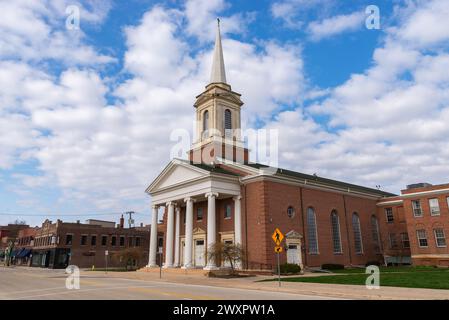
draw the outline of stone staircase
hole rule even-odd
[[[201,269],[188,269],[174,268],[170,268],[164,269],[163,267],[162,272],[163,273],[168,274],[198,275],[202,275],[207,276],[209,272],[209,271]],[[140,272],[144,272],[155,273],[159,274],[160,270],[160,268],[152,268],[144,267],[136,271]]]

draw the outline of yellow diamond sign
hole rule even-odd
[[[274,250],[276,254],[277,253],[281,253],[283,250],[281,246],[276,246]]]
[[[275,242],[278,247],[284,238],[284,235],[282,233],[279,229],[280,228],[276,228],[272,236],[273,241]]]

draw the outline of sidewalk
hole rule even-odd
[[[159,279],[159,270],[152,272],[109,272],[106,276],[130,279],[135,279],[149,281],[156,281],[207,286],[225,287],[256,290],[260,290],[272,292],[280,292],[309,295],[327,296],[331,298],[381,300],[394,300],[449,299],[449,290],[423,289],[418,289],[391,287],[382,287],[377,290],[369,290],[364,286],[309,283],[304,283],[282,282],[281,287],[278,286],[278,282],[257,282],[266,279],[273,279],[273,276],[257,276],[231,279],[209,278],[201,273],[191,272],[186,274],[181,272],[172,272],[162,271],[162,279]],[[104,275],[104,272],[83,271],[82,274],[88,276],[97,276]]]

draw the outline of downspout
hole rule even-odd
[[[245,221],[245,246],[246,264],[246,269],[249,269],[248,260],[248,229],[247,214],[247,210],[246,191],[246,184],[244,184],[244,195]]]
[[[305,214],[304,212],[303,197],[303,191],[301,187],[300,188],[300,199],[301,205],[300,203],[301,209],[302,228],[303,230],[303,238],[302,245],[304,245],[304,266],[307,267],[307,254],[305,236],[305,222],[304,218]],[[301,250],[302,253],[302,248],[300,248]]]
[[[343,195],[344,212],[345,216],[346,233],[347,237],[348,245],[349,261],[351,266],[352,266],[352,258],[351,245],[349,233],[348,220],[347,214],[346,199],[345,195]]]

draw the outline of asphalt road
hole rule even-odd
[[[19,300],[23,299],[40,300],[72,300],[81,299],[94,300],[101,299],[112,300],[116,299],[149,300],[240,300],[273,300],[277,299],[298,300],[312,300],[329,299],[329,297],[313,296],[277,292],[274,296],[270,291],[252,290],[201,285],[173,283],[128,279],[117,277],[110,277],[105,274],[81,275],[79,289],[66,289],[67,274],[62,270],[54,270],[35,268],[26,268],[20,267],[8,268],[0,267],[0,299],[8,299]]]

